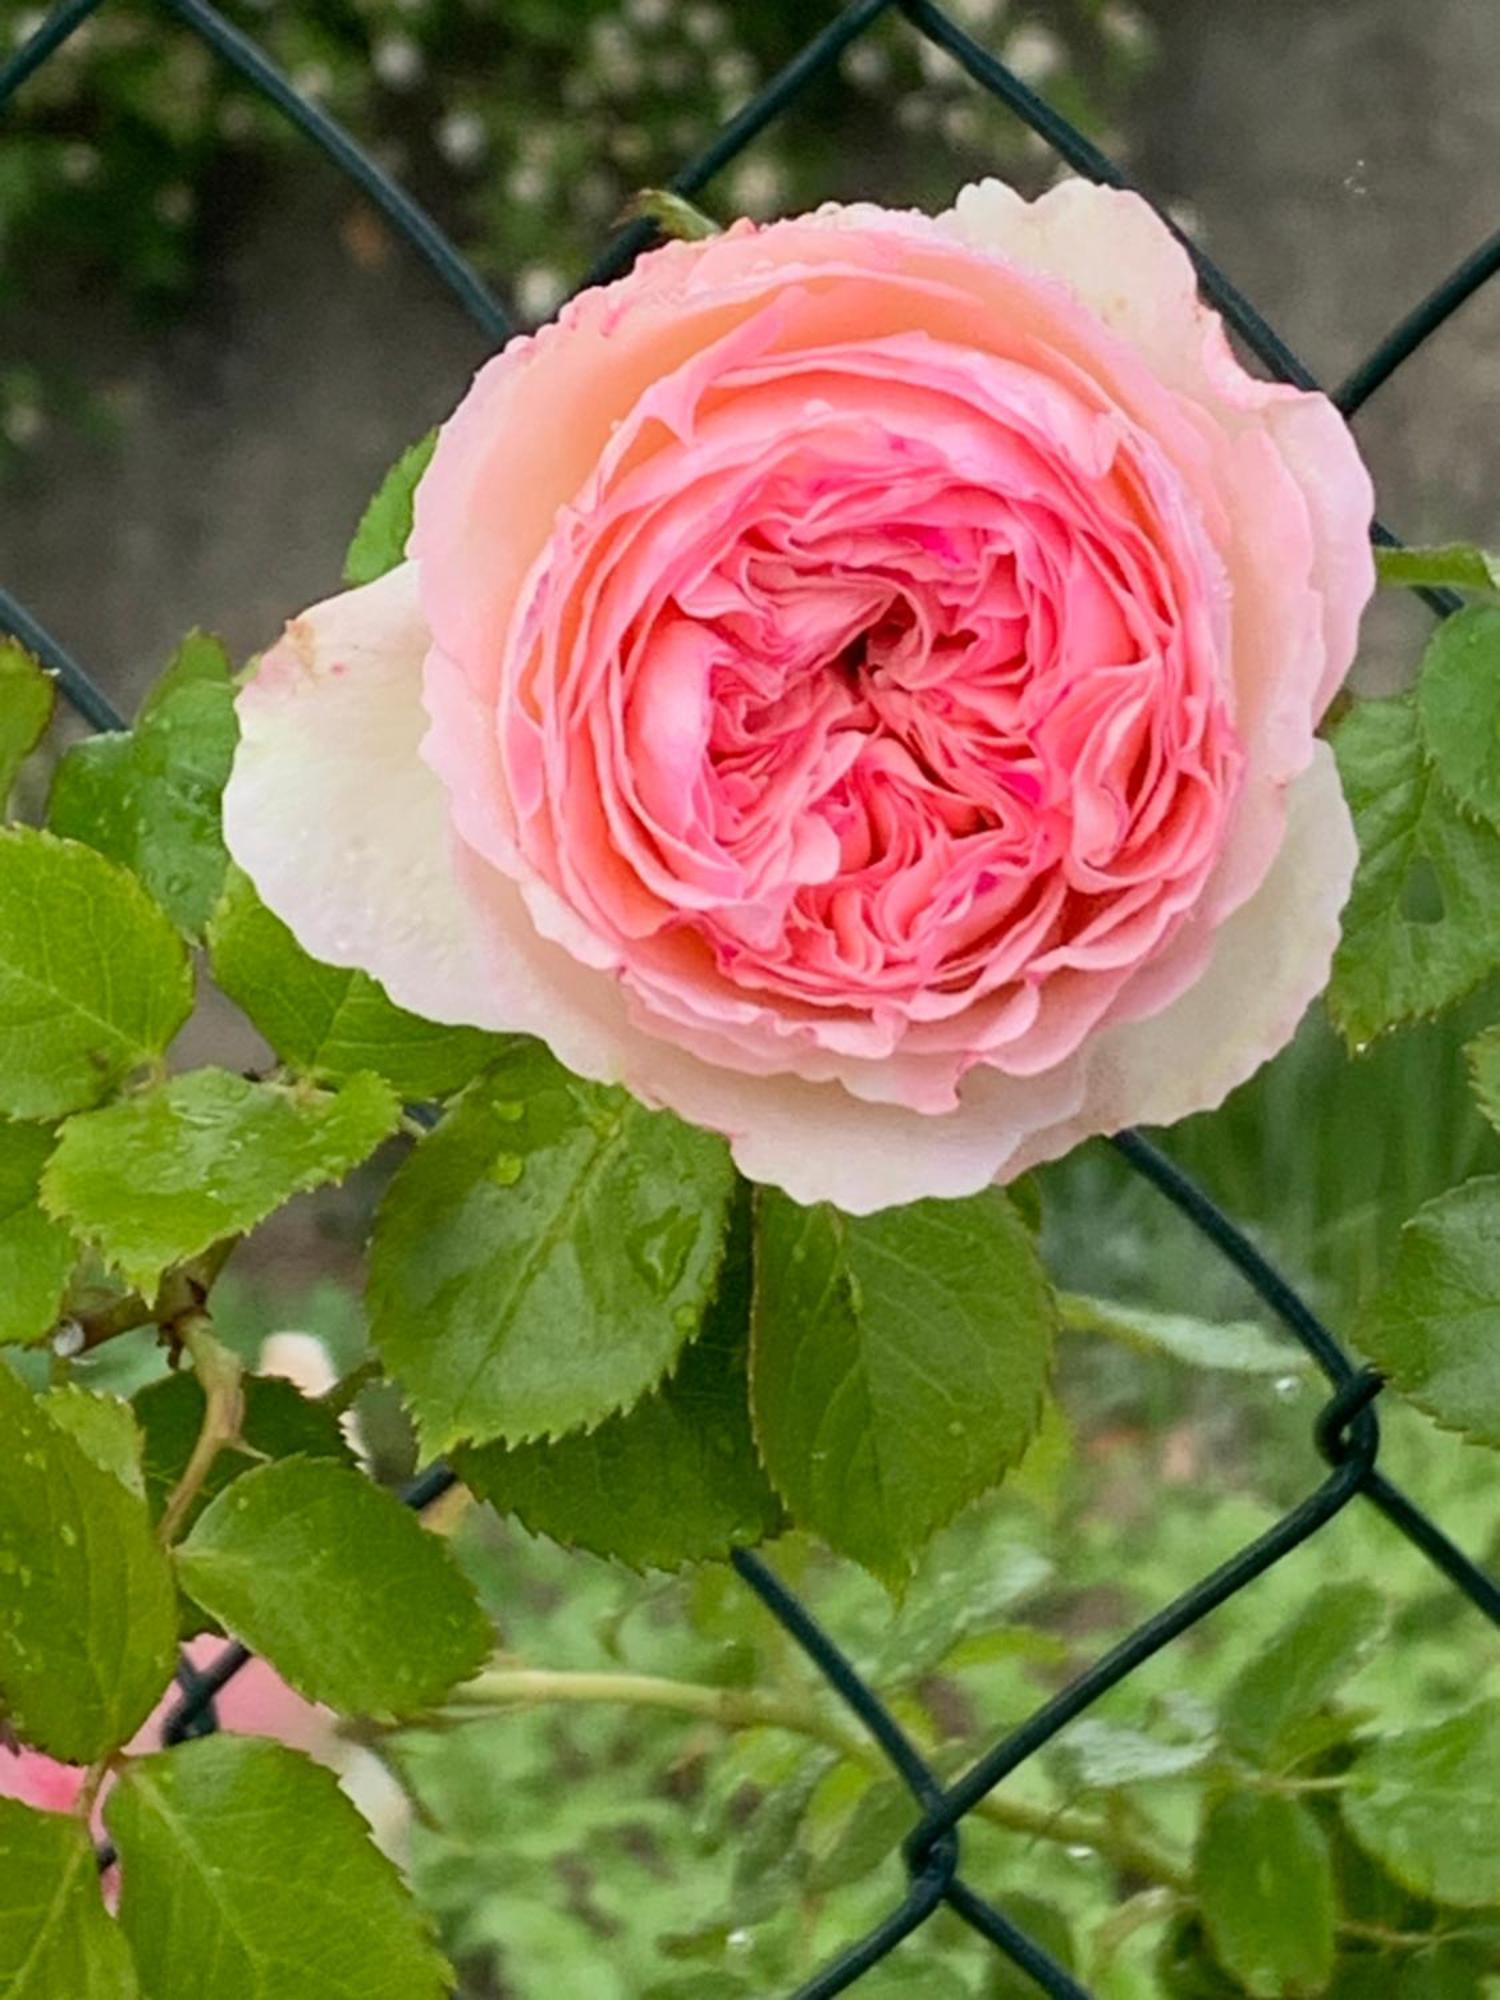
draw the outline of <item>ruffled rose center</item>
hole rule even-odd
[[[1123,415],[1081,384],[911,334],[726,368],[668,421],[660,394],[622,428],[592,490],[564,515],[534,576],[501,687],[500,742],[517,850],[532,878],[543,927],[609,954],[637,1003],[686,1039],[711,1034],[716,1057],[771,1067],[787,1050],[940,1057],[944,1092],[977,1059],[1026,1071],[1074,1043],[1182,921],[1214,863],[1241,766],[1215,618],[1223,586],[1170,467]]]

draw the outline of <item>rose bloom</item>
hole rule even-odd
[[[486,366],[445,428],[419,490],[408,562],[296,619],[240,699],[243,740],[224,806],[229,847],[309,951],[377,975],[397,1002],[437,1020],[541,1035],[566,1065],[726,1134],[747,1175],[853,1211],[977,1190],[1130,1122],[1161,1123],[1217,1102],[1285,1040],[1326,975],[1356,850],[1330,755],[1313,730],[1349,665],[1372,580],[1369,483],[1347,429],[1326,399],[1249,377],[1197,294],[1190,259],[1141,199],[1074,181],[1031,204],[990,180],[938,219],[858,205],[664,247]]]
[[[410,1813],[404,1794],[383,1762],[372,1752],[340,1735],[334,1713],[299,1696],[263,1661],[252,1658],[215,1698],[215,1710],[225,1733],[268,1737],[301,1751],[335,1771],[344,1790],[364,1816],[378,1845],[394,1860],[404,1861]],[[62,1763],[37,1751],[0,1742],[0,1798],[12,1798],[39,1810],[66,1813],[74,1811],[88,1773],[81,1767]],[[128,1746],[128,1755],[147,1755],[161,1747],[161,1725],[179,1695],[174,1685]],[[212,1664],[226,1642],[204,1635],[184,1648],[189,1662],[200,1670]],[[96,1839],[104,1835],[102,1808],[114,1781],[107,1776],[90,1820]],[[118,1888],[115,1869],[109,1869],[104,1883],[107,1899],[113,1908]]]

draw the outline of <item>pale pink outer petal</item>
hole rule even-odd
[[[388,984],[397,1003],[435,1021],[501,1028],[509,1025],[491,999],[475,917],[453,879],[448,800],[418,753],[428,722],[417,695],[428,636],[417,605],[415,569],[405,564],[377,582],[326,601],[292,622],[237,701],[241,740],[224,798],[224,833],[229,851],[308,951],[330,964],[367,970]]]

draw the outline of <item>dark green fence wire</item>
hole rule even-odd
[[[1126,1131],[1113,1142],[1131,1167],[1154,1185],[1240,1274],[1297,1339],[1328,1382],[1330,1394],[1313,1424],[1313,1445],[1328,1469],[1320,1481],[1270,1529],[1145,1622],[950,1783],[944,1784],[846,1654],[766,1562],[748,1550],[734,1555],[735,1569],[873,1738],[919,1807],[920,1820],[903,1844],[908,1891],[875,1928],[851,1944],[790,2000],[823,2000],[850,1988],[944,1906],[986,1938],[1052,2000],[1093,2000],[1087,1988],[1004,1914],[1003,1904],[980,1894],[960,1873],[962,1821],[971,1809],[1111,1688],[1295,1549],[1358,1497],[1378,1508],[1487,1618],[1500,1627],[1500,1590],[1379,1467],[1378,1373],[1360,1367],[1290,1284],[1195,1183],[1142,1135]],[[979,87],[1004,103],[1080,174],[1118,187],[1133,185],[1121,169],[931,0],[852,0],[668,183],[684,196],[698,191],[884,15],[902,15],[913,31],[950,54]],[[291,85],[259,47],[204,0],[160,0],[164,32],[193,31],[339,166],[429,264],[487,336],[499,343],[511,332],[505,311],[431,217],[332,120]],[[1356,411],[1500,266],[1499,231],[1402,317],[1334,395],[1346,414]],[[1206,295],[1270,373],[1306,389],[1317,380],[1251,303],[1192,241],[1184,237]],[[123,718],[81,665],[1,587],[0,630],[12,632],[53,670],[68,701],[95,729],[123,728]],[[178,1698],[162,1726],[167,1744],[216,1729],[215,1697],[251,1658],[245,1647],[228,1643],[204,1671],[181,1663]],[[108,0],[64,0],[0,69],[0,110],[26,79]],[[594,284],[622,272],[652,239],[652,224],[637,220],[614,236],[584,281]],[[449,1490],[454,1475],[439,1464],[414,1481],[402,1497],[419,1510]],[[1451,592],[1422,593],[1439,617],[1457,608]],[[1375,539],[1393,545],[1396,536],[1377,522]]]

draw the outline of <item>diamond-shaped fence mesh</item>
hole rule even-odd
[[[1123,1133],[1113,1142],[1131,1167],[1153,1184],[1239,1273],[1301,1344],[1329,1386],[1311,1440],[1327,1471],[1276,1524],[1130,1633],[951,1782],[944,1782],[838,1644],[760,1556],[743,1550],[732,1559],[740,1575],[874,1739],[921,1812],[903,1845],[907,1892],[878,1925],[803,1986],[791,2000],[820,2000],[849,1989],[945,1906],[1057,2000],[1090,2000],[1089,1989],[1005,1914],[1003,1901],[980,1893],[961,1872],[962,1822],[975,1806],[1117,1684],[1314,1535],[1356,1499],[1377,1508],[1486,1617],[1500,1627],[1500,1587],[1462,1553],[1428,1514],[1382,1472],[1375,1402],[1381,1387],[1228,1216],[1164,1154],[1136,1132]],[[685,197],[700,189],[884,16],[902,16],[912,32],[937,45],[1080,174],[1116,186],[1133,185],[1120,168],[932,0],[852,0],[667,183]],[[432,218],[328,115],[293,86],[254,42],[204,0],[160,0],[164,32],[191,31],[237,71],[342,169],[434,270],[488,337],[502,342],[513,330],[502,306]],[[1359,408],[1500,266],[1500,231],[1480,245],[1389,332],[1332,395],[1346,416]],[[1240,339],[1272,374],[1306,389],[1320,386],[1298,356],[1197,245],[1184,236],[1205,293]],[[0,623],[51,667],[72,706],[96,729],[121,729],[125,721],[104,691],[13,596],[0,587]],[[251,1658],[243,1646],[228,1643],[206,1670],[179,1669],[180,1697],[162,1727],[168,1744],[215,1729],[215,1697]],[[64,0],[0,69],[0,114],[17,89],[108,0]],[[583,281],[596,284],[621,273],[653,238],[652,223],[637,220],[614,236]],[[436,1465],[403,1495],[413,1508],[425,1508],[451,1487],[453,1474]],[[1422,593],[1438,617],[1457,607],[1449,592]],[[1388,544],[1396,538],[1377,521],[1374,538]]]

